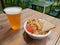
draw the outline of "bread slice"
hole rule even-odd
[[[45,20],[43,24],[43,26],[42,30],[44,31],[48,31],[56,27],[56,26],[48,21]]]

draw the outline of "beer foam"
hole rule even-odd
[[[5,8],[4,10],[6,14],[16,14],[21,13],[22,8],[18,7],[7,7],[9,8]]]

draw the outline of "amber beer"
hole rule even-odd
[[[10,23],[10,25],[13,30],[17,30],[20,29],[20,22],[21,12],[21,8],[17,7],[8,7],[10,8],[5,8],[4,11],[5,11],[7,16]]]

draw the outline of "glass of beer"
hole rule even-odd
[[[12,29],[15,30],[19,30],[20,28],[20,20],[22,8],[18,7],[7,7],[9,8],[5,8],[4,10],[6,14],[9,21],[9,23]]]

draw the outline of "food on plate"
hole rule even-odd
[[[55,25],[51,23],[48,21],[44,20],[40,20],[36,18],[34,19],[29,19],[27,22],[26,27],[27,31],[31,32],[29,33],[38,34],[45,34],[49,32],[49,30],[53,29],[54,27],[55,29]]]
[[[45,34],[49,31],[42,31],[43,25],[44,23],[39,20],[36,18],[34,19],[29,19],[27,22],[26,28],[28,32],[29,31],[30,33],[37,34]]]
[[[46,21],[45,20],[44,25],[42,29],[43,31],[47,31],[52,29],[56,27],[55,25],[48,21]]]

